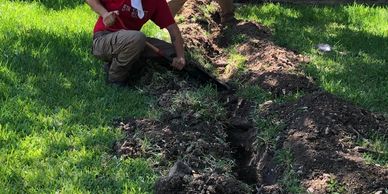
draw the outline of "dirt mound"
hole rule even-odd
[[[288,49],[278,46],[271,41],[271,30],[254,22],[236,21],[226,25],[219,25],[219,14],[209,12],[203,7],[211,2],[204,0],[189,0],[181,13],[186,20],[180,25],[187,47],[193,58],[204,64],[210,64],[220,76],[243,85],[257,85],[273,94],[274,98],[300,92],[305,95],[296,101],[283,104],[277,104],[271,101],[260,104],[243,99],[232,93],[218,93],[210,87],[204,87],[183,75],[179,75],[155,66],[140,81],[147,92],[156,96],[155,109],[162,113],[155,119],[120,119],[115,124],[126,132],[126,137],[115,145],[115,150],[120,156],[149,158],[156,172],[162,176],[155,184],[155,193],[286,193],[290,191],[283,179],[288,175],[300,180],[303,187],[299,192],[322,193],[330,192],[373,193],[388,188],[387,168],[366,163],[360,152],[374,151],[357,146],[355,142],[365,139],[372,131],[383,136],[388,133],[388,119],[359,108],[332,95],[321,91],[310,78],[306,77],[299,67],[301,63],[309,62],[307,58]],[[243,57],[245,71],[239,72],[226,50]],[[259,136],[275,123],[279,129],[268,139]],[[270,124],[261,125],[260,120],[272,121]],[[288,163],[278,163],[279,157],[283,157]],[[283,155],[278,155],[283,151],[287,152]]]
[[[270,112],[279,114],[278,118],[286,126],[278,136],[275,148],[265,143],[258,149],[250,136],[260,134],[260,130],[246,124],[241,124],[237,127],[231,126],[227,129],[229,139],[238,166],[235,170],[239,179],[249,184],[255,183],[261,192],[266,193],[281,192],[285,189],[277,184],[287,168],[283,166],[274,164],[276,150],[285,149],[291,149],[291,153],[296,156],[294,166],[298,166],[299,175],[305,188],[312,189],[316,192],[327,192],[329,181],[338,180],[344,184],[349,192],[373,192],[386,187],[386,168],[372,166],[360,161],[357,165],[346,161],[338,162],[338,158],[346,158],[338,154],[342,152],[347,154],[354,153],[346,150],[356,148],[354,142],[364,137],[374,129],[382,134],[386,133],[387,125],[381,125],[387,122],[385,118],[379,117],[326,93],[320,91],[311,78],[306,77],[300,68],[300,64],[309,62],[308,58],[288,49],[275,45],[271,39],[271,30],[257,23],[244,21],[236,21],[227,25],[218,25],[218,13],[204,13],[202,6],[211,2],[203,0],[193,0],[188,2],[187,6],[182,13],[187,13],[191,19],[184,22],[182,27],[188,49],[195,50],[205,56],[207,62],[216,67],[220,76],[243,84],[258,85],[262,88],[269,91],[275,96],[282,96],[298,92],[306,94],[296,105],[284,105],[276,110],[272,108]],[[240,72],[231,66],[228,54],[225,50],[235,49],[237,55],[245,56],[245,72]],[[307,134],[306,138],[313,142],[309,150],[298,150],[301,140],[293,141],[293,135],[298,133]],[[244,123],[249,123],[247,111],[238,119]],[[314,119],[310,127],[307,123],[309,118]],[[319,183],[321,189],[311,186]],[[360,154],[355,153],[352,157],[357,156],[361,160]],[[314,159],[321,162],[309,162]],[[309,153],[315,153],[312,158]],[[349,165],[345,167],[339,168],[344,165]],[[325,175],[335,172],[329,176]],[[307,107],[307,112],[303,109]],[[232,109],[227,109],[230,113]],[[357,178],[348,178],[353,176]]]
[[[234,162],[233,151],[228,142],[227,126],[239,126],[243,124],[253,126],[247,122],[233,122],[241,116],[233,113],[241,112],[238,98],[222,96],[222,103],[227,103],[229,107],[236,107],[230,114],[226,114],[217,95],[206,96],[210,93],[204,91],[204,97],[193,96],[198,87],[192,87],[185,78],[172,75],[176,79],[164,78],[160,79],[159,75],[155,75],[160,81],[159,85],[171,86],[162,88],[152,85],[155,91],[149,93],[159,93],[157,104],[162,113],[159,120],[130,118],[125,120],[117,120],[115,124],[125,132],[126,137],[115,145],[116,153],[121,156],[134,158],[138,157],[153,158],[154,170],[162,175],[166,175],[166,170],[170,168],[175,161],[184,169],[191,169],[182,174],[177,166],[172,168],[168,176],[160,178],[155,185],[155,193],[247,193],[251,192],[251,188],[241,181],[236,179],[233,173]],[[225,119],[227,115],[235,120]],[[201,107],[203,103],[206,107]],[[149,81],[150,84],[155,82]],[[148,77],[156,77],[151,75]],[[168,82],[176,82],[174,84]]]
[[[178,76],[166,71],[158,73],[149,71],[152,75],[148,76],[147,80],[143,80],[143,83],[148,83],[149,92],[159,96],[156,103],[161,112],[159,120],[143,119],[135,119],[131,118],[115,121],[117,126],[127,133],[127,137],[124,142],[120,142],[116,148],[118,154],[133,157],[149,157],[158,152],[161,161],[175,161],[178,159],[183,159],[194,169],[203,169],[209,161],[204,161],[202,157],[211,155],[218,158],[230,158],[231,153],[227,143],[222,141],[214,142],[214,139],[222,140],[226,138],[226,134],[222,123],[217,121],[219,113],[215,112],[218,109],[203,114],[204,108],[200,106],[198,101],[191,94],[198,85],[193,85],[193,80],[187,80],[182,76]],[[205,103],[208,106],[216,106],[214,100],[215,96],[205,99],[201,99],[201,103]],[[156,69],[159,67],[155,66],[149,69]],[[211,133],[207,130],[211,128]],[[142,143],[146,139],[148,140]]]
[[[289,94],[293,94],[299,92],[309,93],[314,91],[319,90],[312,80],[302,75],[295,74],[291,73],[277,72],[266,72],[259,75],[252,73],[249,76],[250,80],[247,81],[248,84],[258,85],[262,88],[269,91],[276,96],[283,96]]]
[[[341,183],[348,193],[369,193],[381,191],[388,187],[388,169],[383,167],[367,164],[359,152],[360,148],[354,143],[360,139],[367,136],[371,133],[376,133],[383,135],[388,134],[388,124],[385,118],[359,108],[332,95],[324,92],[316,92],[302,97],[299,101],[282,105],[278,105],[269,109],[268,113],[278,115],[285,125],[285,139],[283,143],[283,149],[289,149],[295,158],[294,167],[299,173],[303,186],[314,193],[326,193],[330,180],[336,180]]]
[[[225,140],[227,135],[223,133],[223,125],[201,121],[198,121],[189,115],[182,116],[178,115],[173,116],[169,114],[168,118],[164,118],[162,122],[150,120],[140,120],[130,119],[120,124],[121,128],[127,132],[127,138],[117,144],[116,150],[119,155],[126,156],[133,158],[138,157],[151,158],[157,156],[158,160],[153,167],[157,171],[162,174],[167,169],[171,166],[171,162],[179,160],[185,161],[186,167],[180,169],[170,170],[169,176],[163,177],[158,180],[155,185],[155,193],[163,194],[176,193],[227,193],[231,194],[238,193],[249,193],[250,189],[247,185],[232,176],[226,176],[230,171],[227,166],[216,164],[219,162],[232,162],[232,153],[231,149]],[[182,173],[183,169],[187,172]]]
[[[367,136],[370,133],[386,134],[388,130],[384,116],[379,116],[368,111],[357,107],[335,96],[325,92],[316,92],[305,96],[294,104],[285,104],[278,107],[277,110],[273,110],[280,114],[281,118],[287,120],[286,122],[290,129],[301,127],[311,130],[316,130],[316,135],[331,134],[337,135],[336,132],[341,131],[361,137]]]
[[[180,176],[174,175],[162,178],[158,180],[155,186],[155,193],[160,194],[183,193],[181,194],[191,193],[189,194],[203,193],[216,194],[220,193],[229,194],[245,194],[250,192],[250,188],[238,181],[234,178],[229,176],[221,175],[215,173],[210,174],[206,174],[194,176]]]
[[[346,4],[350,4],[357,3],[369,5],[386,5],[386,0],[235,0],[234,3],[249,4],[253,4],[272,3],[277,3],[296,4],[301,4],[320,5],[331,5]]]
[[[263,73],[272,72],[279,74],[294,74],[299,77],[305,75],[297,75],[299,64],[304,63],[309,61],[309,59],[288,49],[277,46],[271,40],[271,30],[257,23],[248,21],[235,21],[225,25],[219,24],[219,20],[218,13],[204,13],[204,6],[211,3],[206,0],[191,0],[186,3],[182,13],[188,19],[180,25],[185,42],[187,50],[203,57],[203,63],[208,63],[213,65],[217,70],[220,77],[228,81],[244,82],[243,78],[255,79],[255,82],[249,83],[261,85],[271,81],[266,76],[262,76]],[[231,55],[226,51],[235,50],[233,54],[243,56],[245,63],[245,72],[238,72],[238,67],[231,63]],[[277,76],[278,81],[283,83],[290,82],[289,76]],[[299,83],[292,84],[291,88],[285,90],[290,91],[301,88]],[[213,6],[218,6],[214,3]]]
[[[127,137],[124,141],[119,143],[117,147],[117,153],[121,155],[130,156],[131,158],[138,157],[149,157],[156,154],[160,157],[161,161],[175,161],[182,158],[190,167],[197,171],[205,168],[212,158],[209,156],[222,160],[229,160],[231,157],[231,152],[227,143],[223,141],[227,136],[223,131],[223,126],[219,123],[210,123],[202,121],[198,121],[192,113],[181,115],[177,114],[165,116],[162,122],[144,119],[130,119],[120,123],[120,128],[126,132]],[[208,128],[212,128],[210,133]],[[215,169],[221,171],[223,169]],[[189,111],[191,109],[185,109]],[[220,141],[215,141],[217,139]]]

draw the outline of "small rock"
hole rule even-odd
[[[273,102],[274,101],[271,100],[267,101],[259,105],[259,108],[267,107],[273,104]]]
[[[311,187],[310,186],[307,190],[307,193],[314,193],[314,189]]]
[[[208,185],[207,192],[210,193],[216,193],[216,191],[214,187],[210,185],[209,187]]]
[[[193,117],[197,119],[201,117],[201,113],[197,112],[195,113],[194,113]]]
[[[330,179],[331,177],[331,175],[326,173],[325,173],[321,176],[326,179]]]
[[[325,130],[325,135],[328,135],[330,131],[329,127],[326,127]]]
[[[369,151],[367,148],[359,146],[356,146],[352,149],[355,151],[360,153],[364,153]]]
[[[162,129],[163,132],[167,134],[172,134],[172,132],[170,128],[168,127],[166,127]]]
[[[175,175],[182,175],[180,176],[188,175],[192,175],[192,169],[187,165],[183,162],[178,160],[170,170],[168,176],[171,177]]]

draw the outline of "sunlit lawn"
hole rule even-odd
[[[146,159],[124,159],[116,157],[112,148],[114,142],[122,137],[121,133],[112,126],[112,119],[124,117],[151,117],[156,113],[152,106],[155,97],[146,94],[137,89],[113,87],[105,84],[100,62],[94,59],[90,52],[92,41],[92,30],[96,16],[83,1],[68,2],[63,0],[52,1],[42,0],[40,4],[29,1],[16,1],[0,0],[0,172],[0,193],[94,193],[98,192],[115,193],[136,193],[151,192],[153,183],[157,176],[150,167]],[[248,6],[238,9],[238,17],[259,21],[274,28],[274,39],[280,44],[296,50],[311,57],[313,62],[305,69],[327,90],[339,95],[373,111],[388,112],[388,70],[387,66],[388,50],[388,9],[377,7],[372,8],[356,5],[331,8],[282,6],[274,4],[267,4],[258,6]],[[317,43],[330,43],[335,50],[328,54],[319,54],[314,50]],[[147,34],[165,38],[165,33],[160,33],[156,26],[149,24],[144,30]]]
[[[236,11],[239,18],[253,20],[270,27],[273,31],[273,39],[277,44],[294,50],[310,57],[312,61],[305,66],[306,73],[313,77],[322,88],[366,109],[388,115],[388,11],[388,7],[374,6],[367,6],[358,4],[331,6],[297,6],[274,4],[270,3],[257,6],[251,5],[243,6]],[[367,161],[388,166],[388,135],[378,137],[370,128],[370,141],[374,150],[384,154],[364,154]],[[331,44],[332,51],[328,53],[317,52],[316,46],[321,43]]]
[[[112,127],[112,119],[119,117],[136,117],[151,116],[153,111],[150,107],[153,98],[142,93],[138,90],[112,87],[105,84],[100,61],[95,60],[90,53],[92,37],[92,30],[96,17],[87,5],[81,4],[68,9],[48,10],[44,5],[36,3],[23,3],[7,1],[0,1],[0,149],[0,193],[53,192],[79,193],[92,192],[150,192],[155,176],[144,159],[122,159],[114,156],[112,147],[115,141],[121,137],[121,133]],[[156,28],[152,26],[148,29],[148,33],[154,33]]]
[[[366,6],[357,4],[326,7],[322,6],[291,6],[276,4],[266,4],[258,6],[244,6],[238,10],[238,17],[253,20],[264,24],[272,28],[274,35],[274,39],[278,44],[297,51],[310,57],[312,62],[307,65],[306,69],[309,74],[315,78],[322,87],[328,91],[343,97],[363,107],[373,111],[388,113],[388,25],[388,7]],[[324,54],[317,52],[316,45],[320,43],[326,43],[332,46],[333,51],[329,53]]]

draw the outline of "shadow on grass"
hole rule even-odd
[[[117,117],[145,117],[148,113],[152,98],[136,90],[125,88],[116,88],[105,84],[101,67],[102,63],[94,59],[90,52],[92,41],[91,33],[57,34],[34,29],[17,33],[11,31],[7,32],[6,38],[0,39],[0,124],[0,131],[6,133],[0,136],[0,153],[11,154],[4,168],[0,170],[4,175],[0,177],[0,182],[4,181],[5,188],[0,189],[0,192],[4,191],[27,192],[38,188],[42,191],[51,192],[69,186],[76,190],[98,192],[103,190],[109,192],[124,192],[125,188],[143,190],[150,189],[154,176],[144,160],[135,164],[117,159],[105,161],[102,156],[110,153],[114,142],[119,137],[117,131],[110,128],[112,120]],[[40,172],[38,178],[25,177],[30,173]],[[113,166],[116,168],[105,168],[104,165]]]
[[[33,2],[37,2],[45,6],[46,8],[55,10],[59,10],[69,8],[74,8],[85,3],[85,0],[12,0],[14,1],[18,1],[30,3]]]
[[[268,23],[274,31],[274,40],[278,44],[308,55],[312,56],[313,60],[311,64],[307,65],[307,72],[317,79],[320,84],[327,90],[341,96],[345,97],[362,106],[375,111],[387,112],[388,108],[388,100],[385,94],[388,93],[388,51],[388,38],[365,29],[365,21],[369,22],[369,20],[363,18],[364,12],[360,11],[360,16],[350,15],[349,7],[343,6],[297,6],[273,4],[265,4],[261,6],[245,6],[238,10],[238,14],[244,18],[254,18],[264,23]],[[316,51],[315,46],[320,43],[327,43],[333,47],[333,51],[327,54],[323,54]],[[379,23],[375,16],[369,25],[370,27],[378,27]],[[369,9],[373,7],[359,7],[355,4],[352,8],[358,13],[358,9]]]
[[[52,111],[70,107],[77,109],[79,115],[75,115],[75,120],[84,124],[95,126],[101,123],[101,118],[106,118],[113,117],[117,112],[117,116],[129,116],[122,113],[130,112],[137,116],[144,115],[146,110],[143,108],[150,99],[133,90],[129,90],[125,88],[116,88],[105,84],[102,68],[102,62],[98,61],[90,54],[92,41],[90,34],[86,33],[59,35],[48,33],[38,30],[31,30],[22,35],[11,34],[3,41],[0,50],[5,57],[2,61],[7,63],[8,70],[14,74],[13,84],[8,78],[9,83],[8,87],[17,86],[19,91],[13,90],[8,97],[15,96],[29,97],[36,103],[45,108]],[[125,100],[128,104],[126,108],[133,109],[130,111],[124,109]],[[89,121],[85,116],[90,117]]]

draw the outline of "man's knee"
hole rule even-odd
[[[124,47],[130,50],[139,50],[139,52],[143,50],[145,46],[146,37],[142,32],[136,31],[129,31],[125,30],[120,32],[121,33],[120,37],[120,41]]]
[[[133,43],[137,45],[142,50],[144,49],[146,40],[146,35],[145,37],[144,33],[140,32],[135,33],[133,34],[134,38],[133,39]]]

